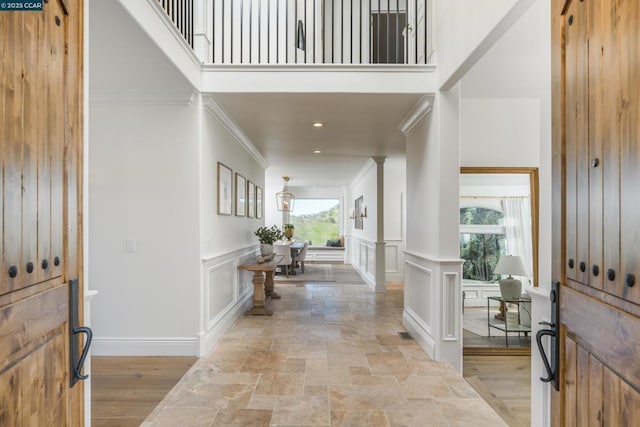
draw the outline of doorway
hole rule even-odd
[[[372,63],[385,64],[401,64],[405,63],[405,53],[407,49],[406,45],[407,41],[405,33],[407,26],[407,16],[406,12],[371,12],[372,32],[371,40],[372,58]]]

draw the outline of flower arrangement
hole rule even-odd
[[[283,238],[283,235],[280,229],[275,225],[269,228],[262,226],[257,229],[254,233],[258,238],[261,244],[273,244],[274,242]]]
[[[293,224],[284,224],[283,227],[284,236],[289,240],[293,237],[294,232],[294,228],[295,228]]]

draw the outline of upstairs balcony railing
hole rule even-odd
[[[430,0],[213,0],[212,14],[213,28],[212,58],[214,64],[428,64],[431,48],[429,17],[430,13]]]
[[[163,8],[167,15],[173,23],[178,31],[189,45],[192,49],[194,46],[194,0],[157,0],[159,5]],[[214,0],[215,3],[218,0]]]

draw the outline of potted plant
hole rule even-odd
[[[293,224],[284,224],[283,227],[284,236],[290,241],[294,234],[294,228],[295,228]]]
[[[269,228],[262,226],[257,229],[254,233],[258,238],[260,243],[261,255],[265,256],[273,253],[273,243],[278,240],[282,239],[283,235],[280,229],[275,225]]]

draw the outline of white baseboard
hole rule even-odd
[[[388,271],[387,271],[385,275],[385,281],[388,282],[404,282],[404,273],[395,271],[394,272]]]
[[[405,309],[403,312],[403,324],[407,329],[411,335],[423,348],[431,358],[435,360],[435,341],[431,333],[429,326],[420,319],[418,315],[410,309]]]
[[[97,356],[198,356],[198,343],[197,338],[193,337],[97,337],[93,339],[92,348],[92,355]]]
[[[376,288],[375,277],[366,271],[356,264],[352,264],[352,266],[361,277],[366,284],[368,285],[371,290],[375,292]]]
[[[209,353],[214,346],[233,324],[237,319],[244,315],[245,312],[250,309],[253,303],[252,299],[253,295],[253,291],[251,288],[250,292],[246,292],[240,299],[237,304],[225,313],[225,315],[219,319],[209,327],[208,331],[199,335],[199,356],[202,357]]]

